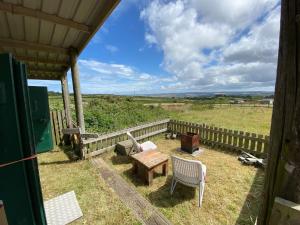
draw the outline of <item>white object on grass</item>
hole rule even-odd
[[[131,134],[130,132],[127,132],[127,134],[132,141],[133,143],[134,149],[138,152],[144,151],[155,150],[157,149],[157,147],[153,142],[149,141],[147,141],[141,144],[139,144],[136,140]]]
[[[77,219],[83,216],[82,212],[79,205],[74,191],[70,191],[72,192],[69,192],[49,200],[44,202],[45,211],[46,215],[47,223],[49,225],[64,225],[68,224]]]

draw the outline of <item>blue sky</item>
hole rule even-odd
[[[81,88],[83,93],[128,94],[160,93],[194,91],[204,92],[211,91],[255,91],[260,90],[273,91],[275,81],[279,31],[280,9],[279,0],[239,0],[235,1],[227,0],[182,0],[170,1],[156,0],[152,1],[144,0],[123,0],[79,57]],[[55,81],[30,81],[30,85],[38,85],[47,86],[50,91],[61,91],[60,83]],[[70,92],[72,92],[71,78],[68,74]]]

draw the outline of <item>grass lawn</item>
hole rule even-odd
[[[272,108],[264,108],[244,107],[232,106],[234,107],[225,106],[219,107],[207,106],[203,106],[195,104],[183,107],[180,109],[171,109],[169,110],[171,118],[182,120],[190,122],[203,123],[223,128],[237,130],[259,134],[269,135],[271,122]]]
[[[198,192],[191,188],[178,184],[172,197],[170,194],[170,186],[172,171],[170,162],[169,165],[169,174],[167,178],[158,174],[153,181],[153,185],[149,187],[143,184],[141,180],[133,176],[131,168],[132,166],[127,156],[118,156],[112,152],[105,153],[102,157],[110,165],[141,193],[145,197],[155,206],[159,208],[166,217],[174,224],[180,224],[227,225],[237,224],[244,225],[253,224],[258,213],[261,198],[260,197],[263,186],[264,174],[263,170],[248,166],[244,166],[237,160],[237,156],[219,151],[210,149],[206,149],[200,156],[193,157],[188,154],[179,152],[176,149],[180,146],[180,142],[176,140],[166,140],[163,138],[159,138],[154,141],[158,146],[160,151],[170,155],[175,154],[185,158],[201,160],[207,167],[207,180],[202,208],[197,207]]]
[[[38,160],[44,200],[50,199],[64,193],[74,190],[75,192],[84,216],[71,224],[130,224],[140,224],[131,213],[118,198],[114,192],[106,186],[104,182],[97,174],[96,170],[91,165],[89,161],[81,161],[73,162],[61,151],[55,149],[53,151],[39,155]]]

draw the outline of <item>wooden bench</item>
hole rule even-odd
[[[168,155],[162,153],[156,150],[148,150],[150,151],[141,152],[131,156],[133,160],[133,170],[134,174],[138,174],[138,176],[142,179],[149,185],[151,185],[153,181],[153,174],[155,169],[161,166],[162,166],[162,172],[164,176],[167,176],[168,170],[168,162],[169,158]]]

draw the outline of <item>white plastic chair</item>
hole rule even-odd
[[[157,148],[157,147],[153,142],[149,141],[147,141],[141,144],[139,144],[136,140],[131,134],[130,132],[127,132],[128,137],[132,140],[134,149],[137,151],[135,152],[147,151],[152,150],[156,150]]]
[[[177,182],[179,182],[187,186],[194,187],[199,187],[199,193],[198,206],[201,207],[204,192],[205,182],[206,170],[206,166],[199,161],[193,160],[188,160],[180,158],[175,156],[171,156],[172,162],[173,173],[173,177],[171,187],[171,194],[173,194]]]

